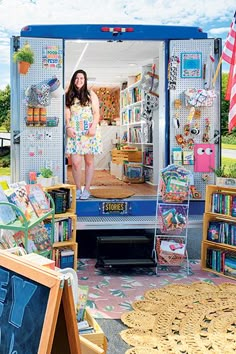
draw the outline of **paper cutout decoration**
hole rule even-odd
[[[215,145],[213,144],[195,144],[194,147],[194,172],[211,172],[213,171],[211,170],[215,168]]]

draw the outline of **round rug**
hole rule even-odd
[[[123,340],[134,348],[128,350],[125,354],[135,354],[150,353],[155,349],[155,353],[184,353],[188,354],[207,353],[232,353],[236,351],[236,308],[235,304],[236,284],[228,283],[224,283],[218,286],[204,282],[198,282],[188,285],[183,284],[175,285],[171,285],[158,289],[151,289],[145,292],[144,299],[135,302],[133,308],[134,310],[129,313],[124,313],[121,318],[123,322],[129,329],[123,330],[120,334]],[[140,304],[143,300],[143,306]],[[157,305],[159,309],[157,312]]]
[[[105,188],[97,189],[95,188],[90,190],[91,195],[96,198],[105,199],[122,199],[130,197],[135,194],[133,191],[127,189],[121,188]]]

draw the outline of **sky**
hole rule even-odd
[[[224,43],[227,36],[234,13],[236,9],[235,0],[173,0],[169,1],[163,0],[58,0],[54,1],[42,0],[0,0],[0,89],[4,89],[10,82],[10,38],[15,35],[19,35],[21,28],[27,25],[34,24],[94,24],[98,23],[103,24],[135,24],[196,26],[202,28],[204,32],[207,32],[209,38],[222,38]]]

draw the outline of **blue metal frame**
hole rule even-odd
[[[148,25],[138,25],[116,24],[59,24],[57,25],[29,25],[22,28],[20,35],[24,37],[50,38],[75,39],[95,39],[104,40],[111,39],[115,33],[111,32],[104,32],[100,29],[104,27],[115,28],[133,28],[133,32],[121,32],[116,36],[120,39],[122,36],[122,40],[158,40],[191,39],[189,38],[200,39],[207,38],[207,33],[201,31],[201,29],[197,27],[187,26],[170,26]]]

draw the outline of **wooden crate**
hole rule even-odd
[[[122,161],[137,162],[142,162],[142,151],[126,151],[114,149],[112,151],[112,162],[117,164],[121,164],[124,162]]]
[[[86,309],[85,312],[84,320],[87,320],[90,326],[94,328],[95,332],[96,333],[79,334],[82,336],[87,339],[91,342],[104,349],[106,353],[106,338],[104,333],[101,328],[97,322],[92,316],[88,309]]]

